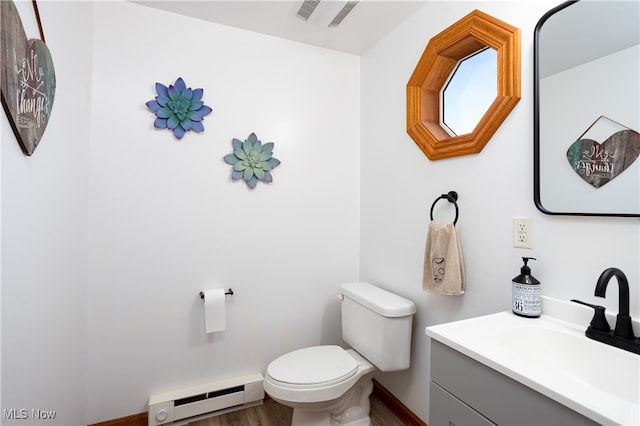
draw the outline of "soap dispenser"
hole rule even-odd
[[[514,314],[529,318],[536,318],[540,316],[541,312],[541,286],[539,281],[531,275],[531,269],[527,264],[529,260],[536,260],[535,258],[529,257],[521,257],[524,263],[521,268],[520,275],[516,276],[512,281],[512,310]]]

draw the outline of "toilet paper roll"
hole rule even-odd
[[[225,330],[226,309],[225,290],[224,288],[204,290],[204,308],[206,333],[210,333]]]

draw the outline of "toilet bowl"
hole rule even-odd
[[[412,316],[415,312],[415,305],[410,301],[367,283],[350,283],[342,285],[342,338],[354,348],[347,349],[334,345],[316,346],[297,350],[283,355],[271,362],[267,368],[264,381],[265,392],[274,400],[293,409],[292,425],[318,426],[323,425],[370,425],[370,408],[369,397],[373,388],[372,377],[376,368],[382,371],[395,371],[409,368],[409,362]]]
[[[346,350],[338,346],[329,345],[304,348],[284,355],[276,359],[269,365],[264,381],[265,391],[277,402],[294,408],[293,425],[310,425],[353,424],[370,425],[368,399],[372,389],[372,378],[375,367],[351,348]]]

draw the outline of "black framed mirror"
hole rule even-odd
[[[640,217],[640,78],[640,2],[623,0],[594,1],[576,0],[563,3],[548,12],[539,20],[534,33],[534,201],[537,208],[545,214],[557,215]]]

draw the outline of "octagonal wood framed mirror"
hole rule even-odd
[[[429,159],[434,160],[476,153],[481,151],[520,99],[521,91],[521,42],[519,29],[478,10],[475,10],[432,38],[427,45],[407,84],[407,132],[418,146]],[[460,62],[488,48],[493,49],[497,52],[497,73],[496,96],[470,133],[452,135],[443,125],[442,116],[442,92]]]

